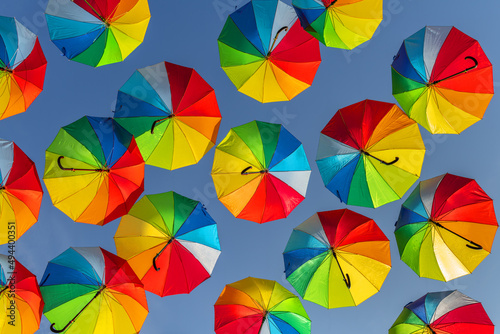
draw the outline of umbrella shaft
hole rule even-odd
[[[51,324],[50,329],[52,332],[59,333],[64,332],[76,319],[90,304],[94,299],[98,297],[103,290],[105,286],[104,286],[99,289],[99,290],[89,302],[76,314],[74,318],[69,321],[63,328],[59,330],[55,329],[55,323],[53,323]]]
[[[466,59],[470,59],[476,64],[473,66],[469,67],[462,71],[458,72],[454,74],[439,80],[432,82],[431,85],[433,85],[440,82],[454,77],[460,74],[465,73],[477,67],[478,66],[478,62],[475,58],[468,56],[464,58]]]
[[[447,228],[440,224],[440,223],[429,220],[432,222],[437,226],[449,232],[466,241],[472,244],[473,246],[466,245],[470,248],[476,249],[478,250],[482,249],[482,246],[474,242]]]
[[[340,271],[343,277],[343,279],[348,289],[349,288],[350,290],[351,283],[350,285],[350,280],[348,274],[344,274],[344,273],[341,266],[339,262],[336,254],[334,250],[332,248],[332,254],[336,261]]]
[[[399,157],[396,157],[393,161],[389,162],[387,162],[376,157],[367,152],[362,150],[361,152],[370,157],[386,165],[391,165],[395,163],[399,160]]]

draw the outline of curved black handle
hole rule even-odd
[[[482,250],[483,248],[482,246],[472,241],[468,241],[471,243],[466,245],[467,247],[475,250]]]
[[[345,282],[348,289],[350,289],[351,285],[351,283],[349,275],[346,272],[345,276],[344,281]]]
[[[272,44],[267,54],[268,57],[271,53],[273,49],[279,35],[282,31],[286,31],[288,30],[288,26],[283,26],[285,27],[280,28],[277,32],[275,36]]]
[[[156,120],[152,123],[152,126],[150,131],[152,135],[154,133],[154,129],[157,123],[158,123],[173,117],[173,114],[171,114],[166,117]]]
[[[253,167],[251,166],[248,167],[241,171],[241,175],[247,175],[247,173],[245,173]]]
[[[60,333],[64,332],[67,328],[72,322],[72,321],[68,323],[63,329],[59,330],[58,330],[54,328],[55,324],[56,323],[52,323],[50,327],[50,330],[55,333]]]
[[[152,261],[154,269],[156,270],[154,271],[159,271],[160,269],[161,268],[157,267],[156,263],[156,259],[159,257],[160,253],[158,253],[153,259]]]
[[[399,161],[399,157],[396,157],[393,161],[389,162],[387,162],[376,157],[370,154],[370,153],[363,150],[361,150],[361,153],[363,153],[372,158],[386,165],[391,165]]]
[[[77,171],[93,171],[97,172],[108,171],[108,169],[87,169],[71,168],[63,167],[61,163],[61,160],[64,159],[64,156],[59,156],[57,161],[58,165],[61,170],[65,170],[74,172]]]
[[[437,80],[431,83],[433,85],[440,82],[451,78],[463,73],[465,73],[477,67],[478,66],[478,62],[475,58],[470,56],[467,56],[463,59],[469,59],[473,61],[474,63],[474,65],[467,68],[466,69],[449,76],[439,80]]]
[[[337,196],[342,204],[343,203],[344,203],[338,190],[336,190]]]

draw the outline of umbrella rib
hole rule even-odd
[[[441,107],[439,106],[439,102],[436,95],[437,94],[436,90],[431,90],[431,98],[434,99],[435,102],[438,108],[438,110],[441,110]],[[455,127],[452,126],[449,122],[447,118],[445,118],[442,113],[440,113],[443,117],[442,117],[443,119],[449,127],[456,131]],[[449,101],[446,98],[445,99],[445,100]],[[444,96],[442,97],[444,98]]]
[[[195,156],[189,141],[188,138],[182,129],[178,124],[177,125],[174,118],[174,120],[173,125],[177,127],[182,134],[186,141],[190,147],[189,151],[191,154],[194,160],[194,161],[198,161],[197,160]],[[183,121],[182,123],[184,124]],[[174,128],[175,130],[175,127]]]
[[[431,211],[435,212],[438,212],[443,208],[446,203],[447,205],[448,200],[458,192],[462,190],[462,189],[470,184],[470,183],[474,181],[471,179],[470,181],[465,184],[461,187],[457,189],[452,193],[447,196],[445,200],[441,203],[439,207],[434,210]],[[451,210],[445,213],[449,213],[449,212],[454,210],[458,208],[456,207]],[[474,204],[476,203],[472,203],[470,204]],[[491,200],[491,198],[488,199]],[[461,205],[460,207],[462,207]]]
[[[66,200],[70,197],[75,195],[79,192],[83,191],[88,186],[92,183],[96,181],[96,179],[101,177],[100,173],[95,173],[98,175],[95,175],[94,179],[91,180],[86,186],[81,188],[61,199],[55,203],[53,204],[60,203]],[[75,175],[73,176],[69,176],[72,177],[77,177],[81,175]],[[99,186],[98,189],[96,190],[96,194],[99,189]],[[95,194],[94,195],[95,197]]]

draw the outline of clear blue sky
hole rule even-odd
[[[324,187],[315,162],[320,131],[338,109],[367,98],[395,103],[391,93],[390,65],[403,40],[426,25],[453,25],[479,41],[494,66],[494,78],[500,78],[496,64],[500,51],[498,40],[500,3],[491,0],[478,2],[459,0],[384,0],[384,20],[373,39],[351,52],[321,47],[323,61],[312,86],[289,102],[262,104],[238,92],[219,66],[217,39],[226,18],[236,5],[244,5],[244,0],[208,0],[180,1],[150,0],[151,20],[144,42],[122,63],[105,66],[97,69],[67,60],[49,39],[43,15],[47,0],[4,0],[1,15],[15,17],[38,35],[48,62],[44,91],[25,113],[0,121],[0,137],[16,142],[37,165],[39,176],[43,175],[45,151],[61,128],[85,115],[111,117],[117,91],[136,69],[164,61],[195,68],[215,90],[222,115],[218,144],[231,128],[253,120],[281,123],[304,144],[312,172],[306,198],[287,219],[272,222],[262,225],[237,219],[217,200],[210,174],[214,153],[213,149],[196,165],[173,171],[146,166],[145,195],[173,190],[185,196],[201,200],[218,224],[222,253],[211,277],[190,294],[160,298],[148,292],[149,314],[140,333],[213,334],[214,315],[213,305],[225,284],[250,276],[275,280],[294,292],[285,279],[282,253],[292,229],[316,212],[344,208],[337,198]],[[446,283],[420,278],[399,259],[393,231],[401,206],[403,199],[376,209],[349,208],[374,219],[391,241],[392,269],[380,292],[357,307],[328,310],[305,300],[303,304],[312,321],[312,332],[316,334],[337,333],[386,333],[405,305],[430,291],[457,289],[482,302],[494,324],[500,325],[500,314],[498,281],[500,252],[495,244],[491,253],[473,274]],[[420,179],[427,179],[447,172],[476,179],[480,186],[497,202],[500,197],[500,155],[495,143],[499,143],[500,102],[494,97],[483,119],[459,135],[431,135],[421,128],[427,151]],[[120,221],[114,221],[103,227],[75,223],[51,204],[49,194],[45,192],[38,222],[16,244],[16,258],[40,278],[48,261],[70,247],[97,246],[115,252],[113,236]],[[48,321],[43,318],[39,333],[50,333]],[[1,246],[0,251],[6,254],[6,246]],[[500,80],[494,88],[500,90]]]

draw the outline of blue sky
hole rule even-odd
[[[66,59],[49,39],[43,14],[47,0],[6,0],[0,14],[15,17],[38,35],[48,62],[44,91],[25,113],[0,121],[0,137],[14,141],[36,163],[39,175],[43,175],[45,152],[60,128],[85,115],[111,117],[118,90],[136,69],[165,61],[194,68],[215,90],[222,117],[217,143],[223,139],[230,128],[255,120],[280,123],[303,143],[312,171],[306,198],[287,219],[261,224],[236,219],[217,199],[210,174],[214,153],[213,149],[196,165],[172,171],[146,166],[145,194],[153,194],[172,190],[203,202],[218,225],[222,253],[211,277],[188,295],[161,297],[147,293],[150,313],[140,333],[213,334],[214,311],[213,306],[224,285],[251,276],[275,280],[295,292],[285,279],[282,254],[292,229],[317,212],[345,208],[324,186],[314,161],[321,130],[338,109],[365,99],[371,99],[395,103],[391,93],[390,65],[403,40],[426,25],[453,25],[479,41],[494,67],[494,79],[498,78],[496,62],[500,57],[498,40],[500,3],[485,1],[478,4],[462,0],[384,0],[384,19],[372,40],[350,52],[321,46],[322,61],[312,86],[289,102],[262,104],[238,92],[219,66],[217,39],[227,16],[237,6],[243,5],[246,1],[234,0],[172,1],[150,0],[151,20],[144,42],[124,62],[95,69]],[[420,278],[399,259],[393,231],[402,204],[409,191],[403,199],[375,209],[348,207],[374,219],[390,240],[393,266],[380,292],[357,307],[328,310],[305,300],[303,304],[311,319],[313,333],[385,333],[407,303],[430,291],[457,289],[482,303],[494,323],[500,324],[499,290],[497,286],[498,265],[500,254],[495,243],[491,254],[472,274],[447,283]],[[420,180],[448,173],[473,178],[496,202],[500,197],[500,155],[497,150],[500,101],[494,96],[483,119],[459,135],[432,135],[420,128],[427,150]],[[113,238],[119,219],[102,227],[75,223],[51,204],[49,194],[45,192],[38,222],[16,244],[16,258],[40,278],[48,261],[70,247],[97,246],[115,252]],[[48,320],[43,318],[39,333],[50,333]],[[0,251],[6,254],[6,246],[1,246]],[[500,89],[500,81],[495,83],[495,89]]]

